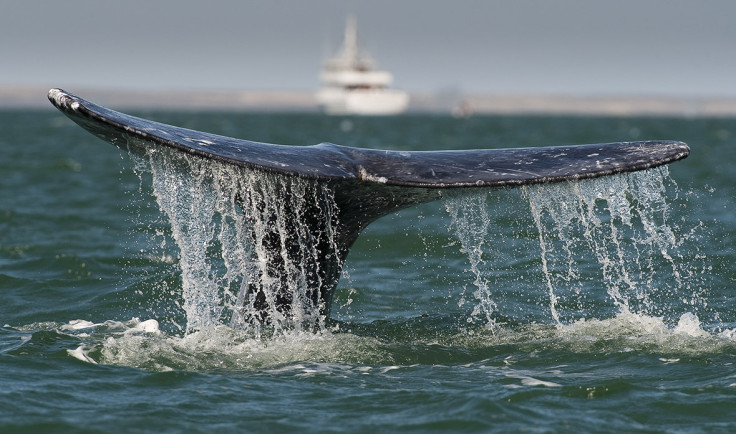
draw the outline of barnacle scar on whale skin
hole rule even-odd
[[[288,187],[298,181],[303,194],[322,198],[303,205],[304,209],[281,208],[283,227],[265,235],[260,242],[266,265],[260,272],[260,280],[249,282],[240,303],[251,307],[247,322],[268,323],[273,313],[287,317],[292,313],[295,303],[302,303],[328,316],[332,295],[339,279],[342,266],[352,245],[364,228],[377,218],[403,208],[441,198],[443,191],[454,189],[483,189],[578,180],[648,169],[686,158],[690,152],[687,144],[675,141],[648,141],[549,147],[446,151],[397,151],[354,148],[325,143],[309,146],[292,146],[261,143],[181,128],[131,116],[102,107],[59,89],[51,89],[48,95],[50,102],[75,122],[98,137],[115,145],[141,155],[153,149],[167,149],[237,167],[270,180],[279,178],[284,201],[291,195]],[[296,298],[287,273],[296,268],[300,269],[307,296]],[[266,294],[263,284],[277,282],[275,294]],[[305,256],[304,251],[315,252],[311,257]],[[273,218],[266,212],[262,218]]]

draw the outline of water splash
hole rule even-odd
[[[522,187],[521,196],[528,201],[539,247],[541,274],[548,298],[548,311],[557,324],[573,322],[582,318],[595,318],[601,315],[601,299],[596,292],[604,291],[613,305],[610,314],[634,312],[639,314],[659,316],[675,322],[683,311],[705,309],[707,286],[701,280],[702,270],[697,263],[703,260],[696,246],[684,245],[692,240],[693,232],[683,234],[672,218],[668,198],[677,196],[677,187],[669,177],[666,166],[651,170],[589,180]],[[470,270],[475,276],[477,306],[470,316],[487,318],[492,327],[491,315],[498,310],[500,293],[494,286],[494,261],[504,253],[498,242],[510,234],[499,235],[490,223],[497,213],[509,212],[509,207],[491,206],[493,192],[451,194],[444,202],[452,220],[452,227],[470,264]],[[695,252],[694,256],[687,257],[681,252]]]
[[[672,300],[682,300],[691,307],[702,304],[703,286],[691,287],[690,280],[697,272],[681,253],[680,247],[687,239],[672,220],[667,199],[667,182],[676,192],[676,187],[668,176],[668,168],[662,167],[653,170],[597,179],[545,186],[531,186],[524,189],[539,236],[543,272],[549,293],[550,311],[558,323],[570,316],[560,313],[560,308],[580,310],[584,304],[584,288],[604,287],[611,301],[620,312],[633,312],[651,315],[677,315],[672,309]],[[587,264],[587,270],[580,268],[577,264]]]
[[[497,310],[497,306],[493,298],[491,275],[483,272],[482,267],[486,260],[494,260],[496,243],[488,242],[491,221],[486,194],[460,194],[450,194],[445,200],[445,206],[452,219],[455,234],[461,243],[463,252],[467,255],[470,263],[470,271],[475,278],[473,283],[477,289],[473,292],[476,303],[469,319],[480,318],[488,325],[493,325],[493,315]]]
[[[180,266],[182,274],[182,306],[187,318],[186,333],[211,330],[223,324],[238,328],[247,328],[257,335],[264,332],[279,333],[285,329],[324,329],[325,307],[311,291],[327,271],[319,269],[321,262],[317,256],[325,250],[335,251],[335,221],[336,209],[331,190],[308,180],[261,173],[164,150],[150,150],[137,167],[149,170],[152,175],[153,191],[160,208],[168,217],[172,235],[180,252]],[[323,239],[301,223],[309,219],[323,222],[318,230],[327,232],[331,247],[316,245],[315,239]],[[341,266],[338,258],[334,258],[337,267]]]

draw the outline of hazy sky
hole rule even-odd
[[[362,44],[383,67],[394,73],[396,86],[413,91],[450,91],[504,93],[600,94],[736,96],[736,0],[363,0],[344,1],[332,0],[0,0],[0,85],[39,85],[69,88],[98,87],[139,89],[308,90],[318,88],[318,73],[324,57],[339,46],[346,15],[356,14]]]

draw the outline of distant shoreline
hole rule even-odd
[[[459,115],[480,114],[532,114],[625,116],[650,115],[697,117],[702,116],[731,117],[736,115],[736,97],[715,98],[711,97],[645,96],[616,96],[473,94],[412,94],[409,112],[455,113]],[[71,89],[66,90],[99,104],[118,109],[216,110],[315,112],[319,110],[312,91],[246,91],[242,90],[226,91],[194,91],[190,92],[169,90],[155,91],[137,90]],[[0,85],[0,109],[21,108],[42,108],[51,107],[46,98],[47,87]]]

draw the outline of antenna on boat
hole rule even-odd
[[[358,48],[357,25],[357,20],[355,16],[351,14],[347,18],[344,37],[342,53],[346,61],[349,61],[351,64],[356,65],[358,61]]]

